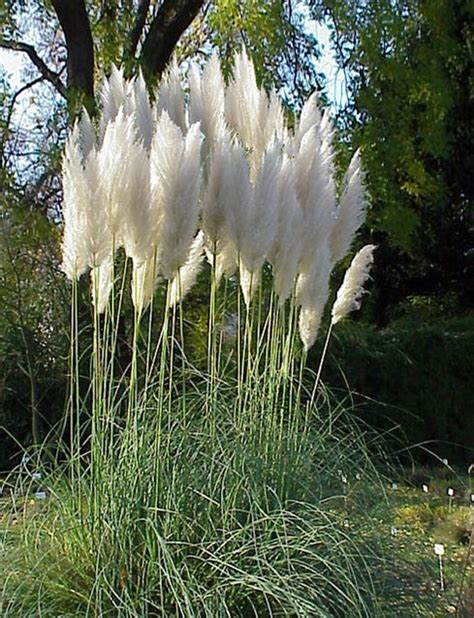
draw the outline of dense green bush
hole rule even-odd
[[[379,330],[361,323],[347,322],[335,330],[323,376],[325,384],[337,390],[350,388],[360,414],[370,424],[386,430],[397,424],[405,435],[413,457],[420,461],[434,461],[426,449],[454,462],[466,462],[473,456],[474,436],[474,418],[472,412],[474,397],[474,316],[422,320],[420,314],[412,315]],[[311,361],[317,365],[322,343],[313,351]]]
[[[41,214],[30,211],[27,207],[6,208],[0,202],[0,320],[0,471],[11,469],[21,458],[21,449],[33,442],[39,443],[50,438],[49,432],[52,425],[62,417],[66,395],[69,312],[68,305],[69,293],[59,269],[57,250],[58,229]]]

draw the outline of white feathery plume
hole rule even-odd
[[[156,251],[162,240],[165,210],[165,201],[172,202],[174,197],[175,186],[179,180],[178,173],[179,164],[182,156],[184,139],[180,129],[170,118],[167,111],[163,110],[158,120],[151,147],[150,158],[150,225],[152,236],[152,245]]]
[[[126,112],[130,111],[132,93],[133,91],[133,81],[124,79],[123,70],[113,65],[110,76],[103,79],[98,95],[102,110],[99,126],[99,130],[101,137],[104,135],[108,123],[114,120],[121,108],[126,108]]]
[[[261,164],[254,184],[254,198],[251,203],[252,207],[249,212],[248,233],[242,249],[242,260],[252,273],[261,267],[270,252],[276,236],[278,219],[277,215],[279,192],[279,176],[282,160],[278,142],[274,141],[263,155]]]
[[[128,157],[129,149],[135,138],[135,130],[133,117],[126,114],[121,108],[113,121],[108,122],[105,131],[102,144],[98,154],[99,171],[101,180],[102,206],[105,210],[109,226],[112,234],[116,239],[116,248],[120,247],[120,232],[123,228],[125,213],[123,205],[127,189],[127,181],[129,173],[129,166]]]
[[[309,201],[307,196],[310,194],[311,188],[316,181],[313,177],[314,158],[316,158],[319,146],[318,139],[318,131],[316,126],[313,126],[303,137],[294,158],[295,174],[295,184],[298,198],[303,208],[307,210],[311,209],[312,204],[307,205]]]
[[[201,172],[200,167],[200,153],[202,136],[198,122],[191,126],[185,139],[179,127],[170,120],[167,112],[162,112],[152,144],[151,155],[151,197],[152,208],[158,215],[158,227],[155,240],[158,247],[158,258],[162,274],[168,279],[173,279],[179,268],[185,264],[194,237],[196,233],[199,214],[199,203]]]
[[[302,251],[301,239],[304,233],[303,224],[303,213],[296,194],[293,162],[285,155],[281,165],[278,182],[278,208],[276,217],[277,223],[277,232],[269,256],[269,260],[273,267],[274,287],[281,304],[291,295],[297,273]]]
[[[333,173],[332,150],[330,142],[331,136],[327,130],[323,130],[321,126],[314,125],[303,135],[295,160],[295,175],[297,195],[303,210],[304,222],[304,233],[302,237],[303,250],[302,255],[302,269],[308,271],[313,260],[314,248],[326,243],[334,225],[334,210],[336,202],[336,194]],[[326,123],[324,129],[328,127]]]
[[[261,276],[261,270],[259,270],[252,272],[247,269],[242,263],[240,263],[239,274],[240,285],[243,295],[244,301],[247,307],[249,307],[251,300],[258,288],[260,282]]]
[[[297,150],[301,143],[303,136],[314,126],[319,127],[322,119],[319,104],[319,99],[318,95],[315,91],[306,101],[302,109],[300,117],[295,130],[295,145]]]
[[[93,148],[96,148],[96,138],[95,129],[88,113],[84,107],[77,125],[78,127],[80,138],[80,147],[84,161],[87,157]]]
[[[155,249],[153,252],[149,253],[145,261],[139,264],[134,262],[133,266],[131,288],[132,302],[140,314],[150,303],[155,291],[156,286],[158,282],[159,266]]]
[[[326,290],[327,286],[325,282],[329,283],[329,277],[331,272],[330,251],[326,243],[321,246],[316,248],[314,252],[314,258],[309,270],[299,273],[296,288],[296,304],[302,306],[308,306],[313,304],[317,301],[318,304],[324,306],[327,299]]]
[[[227,88],[225,99],[225,110],[226,118],[230,125],[237,133],[249,154],[251,177],[254,181],[263,154],[276,134],[279,138],[283,133],[284,127],[282,106],[275,94],[269,98],[264,90],[258,88],[253,64],[244,48],[241,53],[235,55],[233,78]]]
[[[235,158],[232,169],[233,175],[231,186],[229,188],[230,195],[225,205],[226,221],[225,231],[234,248],[233,254],[239,259],[240,280],[245,302],[248,306],[260,279],[260,271],[272,246],[277,229],[276,211],[278,198],[278,174],[280,167],[280,151],[277,143],[274,141],[263,157],[254,186],[250,184],[249,169],[240,146],[235,144],[232,148]],[[237,199],[229,199],[233,194]]]
[[[323,193],[321,197],[321,204],[325,204],[325,211],[323,216],[325,240],[327,241],[327,237],[331,232],[334,222],[334,214],[336,206],[336,188],[334,168],[335,153],[333,145],[333,141],[335,133],[334,125],[331,119],[329,110],[325,110],[323,114],[319,130],[319,135],[321,154],[321,159],[320,164],[322,169],[321,173],[325,180],[323,188]]]
[[[86,201],[89,196],[89,190],[85,178],[84,170],[82,164],[82,153],[79,146],[79,133],[75,126],[66,143],[65,152],[62,165],[63,204],[62,213],[64,224],[62,243],[62,263],[61,267],[69,279],[74,280],[79,277],[87,270],[89,258],[85,240],[84,228],[84,210],[87,205]]]
[[[203,210],[203,227],[207,252],[209,261],[213,264],[215,258],[217,282],[224,275],[228,277],[234,274],[238,266],[239,257],[247,231],[247,223],[250,211],[252,207],[253,192],[250,180],[250,171],[243,147],[236,141],[231,141],[229,134],[224,131],[221,135],[212,154],[207,191],[204,201]],[[211,255],[216,251],[216,256]]]
[[[280,151],[277,143],[273,142],[263,156],[255,182],[251,206],[247,211],[242,213],[242,221],[245,229],[239,249],[240,259],[244,267],[251,273],[256,273],[263,265],[272,247],[277,231],[278,218],[277,220],[278,192],[279,187],[278,180],[281,163]]]
[[[238,266],[238,254],[234,246],[231,242],[224,242],[218,245],[218,250],[216,262],[216,276],[218,283],[224,275],[228,278],[235,274]]]
[[[223,200],[222,205],[224,212],[224,222],[221,239],[222,243],[220,250],[225,250],[231,256],[240,254],[248,231],[249,212],[252,208],[253,193],[250,181],[250,171],[243,147],[238,142],[234,142],[229,145],[228,156],[225,161],[225,183],[222,195]]]
[[[225,126],[224,111],[225,89],[219,58],[214,52],[206,65],[201,75],[199,69],[196,64],[191,65],[190,76],[189,123],[201,122],[201,129],[205,137],[205,145],[207,152],[211,151]]]
[[[366,245],[356,254],[345,274],[343,282],[337,293],[336,300],[332,308],[332,324],[336,324],[351,312],[359,309],[361,304],[360,298],[365,292],[364,285],[370,277],[369,272],[374,259],[373,254],[376,245]]]
[[[146,84],[141,70],[133,85],[133,102],[135,121],[138,136],[142,141],[145,149],[149,151],[153,135],[154,125],[154,121]]]
[[[90,275],[91,277],[92,301],[94,306],[99,314],[104,313],[112,290],[113,284],[112,278],[113,270],[113,265],[111,257],[100,266],[92,268]]]
[[[187,124],[184,94],[179,73],[179,69],[175,58],[171,64],[169,70],[165,73],[157,90],[155,111],[156,113],[156,120],[158,121],[163,111],[167,112],[171,120],[185,133],[187,129]]]
[[[228,192],[230,187],[233,169],[233,164],[231,146],[231,138],[228,130],[223,129],[218,137],[210,159],[207,184],[202,206],[202,222],[205,235],[206,246],[208,250],[213,251],[218,241],[222,236],[222,229],[224,225],[225,215],[225,204],[229,196]]]
[[[226,93],[225,104],[226,119],[230,124],[238,133],[240,138],[245,145],[249,148],[256,142],[256,137],[254,133],[258,129],[255,118],[259,107],[260,99],[260,93],[257,84],[253,65],[244,48],[241,53],[235,55],[234,59],[233,78],[228,85]]]
[[[340,261],[349,251],[355,234],[364,221],[366,212],[366,204],[364,196],[364,190],[363,173],[361,168],[360,151],[357,150],[351,161],[345,176],[343,192],[336,210],[336,218],[330,240],[330,245],[332,256],[332,260],[334,264]]]
[[[314,260],[311,269],[307,272],[300,273],[298,278],[296,291],[297,301],[301,306],[299,321],[299,329],[300,337],[303,343],[305,351],[310,349],[316,339],[326,303],[329,295],[329,282],[331,271],[330,252],[327,244],[324,244],[317,248],[314,255]]]
[[[90,267],[98,267],[111,258],[113,239],[113,235],[104,209],[102,187],[102,179],[98,152],[94,149],[90,151],[85,163],[84,172],[85,180],[88,190],[87,195],[84,196],[85,205],[84,206],[85,215],[84,220],[84,226]]]
[[[332,145],[335,133],[335,129],[333,121],[332,121],[329,109],[327,109],[322,113],[321,122],[319,126],[319,132],[322,152],[323,156],[327,158],[329,164],[332,164],[335,155],[333,149]]]
[[[314,344],[321,324],[322,316],[321,306],[315,304],[315,305],[301,307],[298,320],[298,325],[300,338],[303,344],[304,351],[307,352]]]
[[[142,144],[136,142],[129,145],[127,157],[127,172],[122,194],[122,205],[123,215],[122,224],[117,237],[117,244],[124,247],[126,255],[139,265],[146,259],[150,250],[151,238],[150,211],[149,207],[150,193],[150,169],[149,160]]]
[[[219,283],[224,275],[228,278],[235,274],[238,266],[238,255],[234,246],[231,241],[224,239],[218,241],[216,245],[216,256],[208,247],[205,242],[204,248],[206,257],[210,266],[213,266],[215,260],[215,272],[216,282]]]
[[[170,287],[170,307],[182,301],[185,296],[195,283],[198,275],[201,269],[204,256],[204,235],[202,231],[199,231],[191,246],[187,261],[179,270],[177,275],[173,280]]]
[[[283,108],[280,99],[275,92],[272,90],[269,97],[266,97],[265,91],[261,88],[261,98],[267,101],[267,104],[264,108],[259,121],[263,123],[264,131],[264,142],[267,148],[273,140],[282,141],[282,139],[286,134]]]
[[[62,248],[63,260],[62,268],[70,279],[75,279],[85,272],[88,266],[99,266],[107,259],[111,252],[112,238],[106,220],[100,199],[100,175],[96,150],[92,149],[84,160],[80,145],[81,138],[79,128],[76,124],[66,143],[62,174],[63,190],[63,207],[64,229]]]

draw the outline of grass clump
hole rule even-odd
[[[159,462],[153,456],[157,427],[151,409],[142,408],[137,424],[141,442],[139,451],[127,458],[115,450],[103,462],[92,486],[91,470],[85,470],[72,487],[67,477],[54,475],[47,481],[49,497],[35,514],[26,518],[22,532],[24,542],[5,549],[13,576],[4,584],[1,615],[242,616],[376,616],[376,585],[372,575],[376,552],[361,544],[362,536],[347,527],[343,484],[338,478],[341,460],[334,460],[334,468],[319,463],[323,446],[330,450],[341,436],[341,429],[329,431],[329,421],[320,416],[300,428],[298,435],[283,433],[280,440],[275,436],[263,441],[235,427],[228,413],[230,402],[221,402],[217,422],[212,428],[199,411],[204,402],[199,397],[187,402],[187,415],[164,419]],[[359,468],[366,456],[362,441],[353,446],[351,461]],[[133,445],[133,428],[124,427],[120,443]]]

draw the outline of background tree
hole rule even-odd
[[[346,140],[363,150],[371,202],[369,225],[380,248],[376,260],[377,297],[376,320],[380,325],[388,322],[391,310],[408,297],[417,296],[435,297],[440,301],[454,295],[454,304],[465,306],[469,302],[465,283],[473,266],[472,240],[473,160],[473,4],[468,0],[361,0],[349,3],[337,0],[325,0],[321,2],[311,2],[313,15],[328,21],[339,67],[344,71],[348,96],[339,114],[339,122]]]

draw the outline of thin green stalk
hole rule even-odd
[[[242,371],[242,381],[243,399],[240,413],[245,422],[251,421],[251,428],[255,425],[251,420],[252,414],[250,416],[254,393],[254,384],[252,378],[253,374],[252,365],[252,342],[253,320],[253,313],[252,311],[253,305],[250,301],[250,304],[245,306],[245,320],[244,341]],[[253,280],[253,276],[251,273],[250,280],[250,289],[252,288]]]
[[[93,344],[92,391],[91,446],[92,494],[93,535],[97,533],[97,524],[100,518],[101,506],[100,483],[100,475],[102,463],[102,455],[100,451],[100,439],[101,401],[101,378],[100,355],[100,318],[97,307],[99,300],[99,285],[97,268],[93,268],[92,273],[94,292],[96,301],[93,307]]]
[[[181,274],[178,270],[178,279],[179,295],[180,299],[178,307],[178,315],[179,329],[180,343],[179,343],[182,362],[181,365],[182,391],[180,395],[181,407],[184,413],[187,408],[186,398],[187,388],[186,371],[187,361],[185,353],[185,346],[184,323],[183,313],[182,292]]]
[[[149,379],[151,375],[151,369],[156,359],[156,355],[150,356],[152,347],[152,332],[154,312],[154,302],[155,296],[153,293],[150,300],[148,326],[148,332],[146,350],[145,376],[144,391],[144,397],[146,401],[149,383]],[[155,247],[153,253],[153,269],[152,276],[154,282],[156,279],[156,265],[157,247]],[[155,352],[156,354],[156,347]]]
[[[169,314],[170,288],[170,282],[168,282],[166,296],[162,328],[160,334],[159,340],[155,349],[155,355],[160,350],[159,376],[158,383],[158,405],[155,436],[154,443],[154,454],[153,452],[155,486],[154,487],[154,509],[158,508],[161,485],[161,450],[163,427],[163,420],[166,370],[168,346]]]
[[[312,408],[314,404],[318,387],[319,385],[320,379],[328,348],[333,328],[333,324],[331,321],[326,337],[324,346],[320,360],[317,373],[310,400],[310,407]]]
[[[171,310],[171,318],[172,316],[171,325],[170,341],[169,360],[169,365],[168,372],[169,376],[168,395],[168,417],[169,425],[171,426],[173,400],[174,380],[175,369],[174,368],[175,347],[175,343],[176,321],[176,303],[173,303]]]
[[[224,350],[225,328],[220,328],[219,333],[219,342],[217,352],[217,374],[219,377],[223,377],[224,368],[222,366],[222,359]],[[223,311],[218,304],[218,314],[224,321],[226,316],[225,311],[225,307],[227,306],[228,296],[228,281],[225,277],[224,284],[224,291],[222,299],[222,303]]]
[[[109,392],[113,385],[114,379],[114,352],[111,348],[111,334],[113,332],[115,321],[115,279],[116,275],[115,266],[115,234],[112,239],[112,248],[111,253],[112,257],[111,274],[112,287],[110,296],[105,311],[102,341],[102,353],[101,364],[104,372],[102,389],[103,389],[102,395],[104,415],[104,421],[108,426],[106,430],[102,432],[102,449],[104,453],[110,450],[110,442],[113,441],[113,432],[111,420],[112,412],[110,402],[111,397]]]
[[[217,287],[216,264],[216,255],[217,247],[215,242],[213,249],[213,254],[214,258],[212,262],[211,271],[208,320],[207,331],[207,357],[206,404],[206,412],[210,417],[210,422],[212,435],[212,439],[215,439],[215,422],[216,408],[217,386],[218,375],[217,374],[217,348],[216,325],[216,303]]]
[[[114,403],[115,381],[115,372],[116,354],[122,308],[124,299],[125,289],[127,281],[129,259],[126,257],[122,274],[118,301],[117,305],[115,301],[115,288],[113,291],[113,297],[111,303],[111,320],[112,324],[110,350],[110,359],[106,369],[106,375],[108,380],[107,397],[107,408],[109,411],[110,425],[113,426],[115,419],[115,407]]]
[[[80,375],[79,371],[78,324],[78,287],[77,280],[75,277],[72,282],[71,295],[71,317],[70,330],[71,334],[69,363],[70,365],[69,399],[70,445],[71,461],[72,463],[70,471],[71,475],[71,485],[75,487],[75,482],[80,480],[80,470],[81,466],[80,461],[80,394],[79,387]]]
[[[237,417],[240,421],[242,417],[240,408],[240,404],[242,400],[243,367],[242,356],[243,352],[242,347],[242,334],[241,330],[242,308],[241,309],[242,301],[242,295],[240,281],[238,281],[237,286],[237,398],[236,402],[237,408]],[[240,265],[240,256],[238,262]]]

